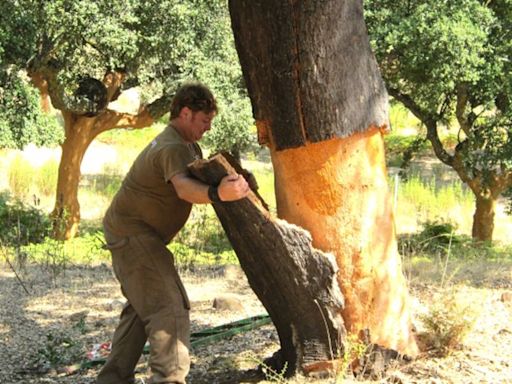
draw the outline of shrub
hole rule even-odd
[[[452,292],[446,296],[435,298],[429,312],[419,317],[425,328],[425,332],[418,335],[420,339],[425,344],[425,348],[441,356],[447,355],[453,350],[460,347],[465,338],[473,327],[477,317],[477,312],[473,303],[467,302],[466,295],[456,292]]]
[[[51,230],[51,222],[48,216],[38,208],[27,205],[17,199],[11,200],[7,193],[0,193],[0,223],[2,230],[0,233],[0,240],[7,245],[25,245],[31,243],[38,243],[43,241],[49,234]]]
[[[434,255],[444,254],[449,248],[462,242],[462,237],[455,234],[456,229],[456,225],[450,222],[444,222],[439,219],[434,220],[428,220],[421,224],[423,228],[420,232],[413,234],[399,237],[399,248],[402,253],[417,255],[420,255],[426,253]]]
[[[106,250],[102,248],[103,242],[103,236],[100,230],[93,230],[93,231],[63,242],[47,238],[39,244],[30,244],[22,248],[31,258],[31,259],[45,267],[52,269],[60,268],[64,269],[70,262],[80,264],[90,264],[95,261],[105,261],[110,259],[110,253]]]

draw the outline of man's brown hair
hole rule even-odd
[[[216,101],[211,91],[204,85],[195,81],[194,83],[186,83],[179,88],[174,96],[170,110],[170,118],[173,119],[179,116],[180,111],[183,107],[187,107],[194,112],[202,111],[207,114],[218,111]]]

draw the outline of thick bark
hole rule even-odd
[[[491,197],[483,197],[476,194],[476,207],[475,212],[473,217],[472,234],[473,239],[480,241],[492,241],[493,234],[494,228],[494,220],[496,204],[496,200]]]
[[[336,281],[337,266],[333,256],[312,248],[310,235],[303,229],[280,220],[273,219],[255,194],[251,193],[248,198],[236,202],[213,204],[215,209],[246,274],[250,285],[268,311],[278,332],[281,345],[281,359],[287,362],[287,375],[293,374],[298,369],[302,371],[315,362],[329,360],[341,353],[345,330],[340,312],[343,307],[343,298]],[[236,171],[223,156],[218,155],[209,161],[199,159],[189,167],[194,175],[208,184],[217,185],[223,176]],[[243,173],[238,168],[237,173]]]
[[[260,1],[238,0],[229,2],[236,45],[251,100],[261,143],[270,142],[278,150],[300,146],[308,142],[317,142],[336,137],[346,137],[353,133],[364,131],[370,126],[387,126],[387,94],[370,47],[363,16],[362,1],[281,1],[266,0]]]
[[[339,267],[338,282],[345,298],[345,306],[341,313],[348,331],[356,334],[368,329],[372,342],[412,355],[418,352],[412,332],[410,307],[406,282],[403,275],[395,238],[392,205],[387,185],[382,131],[387,129],[387,95],[368,41],[360,0],[342,1],[264,1],[237,0],[229,3],[236,44],[252,103],[260,141],[269,145],[274,167],[278,213],[279,217],[304,228],[312,234],[314,247],[334,254]]]

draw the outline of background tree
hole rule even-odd
[[[395,239],[392,203],[387,186],[382,132],[388,128],[388,97],[371,50],[363,17],[363,6],[360,0],[343,1],[339,0],[293,2],[281,0],[231,0],[229,4],[236,45],[252,104],[260,143],[269,145],[274,171],[278,217],[310,231],[315,248],[334,254],[339,269],[337,280],[345,301],[341,314],[347,331],[356,335],[368,329],[372,342],[414,355],[417,349],[411,328],[408,294]],[[297,346],[295,351],[284,351],[284,359],[299,370],[306,357],[300,356]],[[290,329],[301,329],[307,326],[322,328],[322,324],[302,324],[308,320],[298,316],[291,320]],[[282,345],[287,344],[286,333],[278,330]],[[322,351],[317,349],[319,360]]]
[[[61,112],[64,120],[64,136],[53,217],[56,223],[56,237],[69,238],[76,233],[80,217],[77,194],[80,177],[80,167],[85,151],[94,138],[101,133],[116,128],[140,128],[148,126],[167,112],[173,92],[180,83],[188,79],[197,79],[209,84],[219,98],[221,110],[221,124],[228,125],[231,132],[245,131],[250,124],[249,105],[241,86],[241,74],[234,50],[225,1],[183,1],[167,0],[129,1],[58,0],[49,2],[41,0],[21,0],[0,3],[0,36],[2,44],[2,67],[9,67],[13,74],[24,68],[44,99],[48,97],[55,108]],[[135,86],[141,89],[143,103],[137,114],[122,113],[109,109],[109,103],[117,98],[122,91]]]
[[[512,94],[512,0],[477,1],[473,0],[436,1],[432,0],[408,1],[366,0],[366,17],[373,46],[389,93],[413,113],[426,126],[426,137],[430,142],[436,156],[445,164],[453,168],[463,182],[469,186],[477,199],[471,235],[478,240],[492,240],[496,202],[499,196],[512,186],[512,114],[510,106]],[[440,138],[440,130],[454,126],[458,128],[458,145],[450,149]]]

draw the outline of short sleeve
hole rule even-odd
[[[159,156],[157,157],[158,161],[158,167],[162,170],[165,181],[170,182],[171,178],[178,173],[187,172],[187,166],[195,160],[194,155],[186,145],[170,145],[161,149]]]

